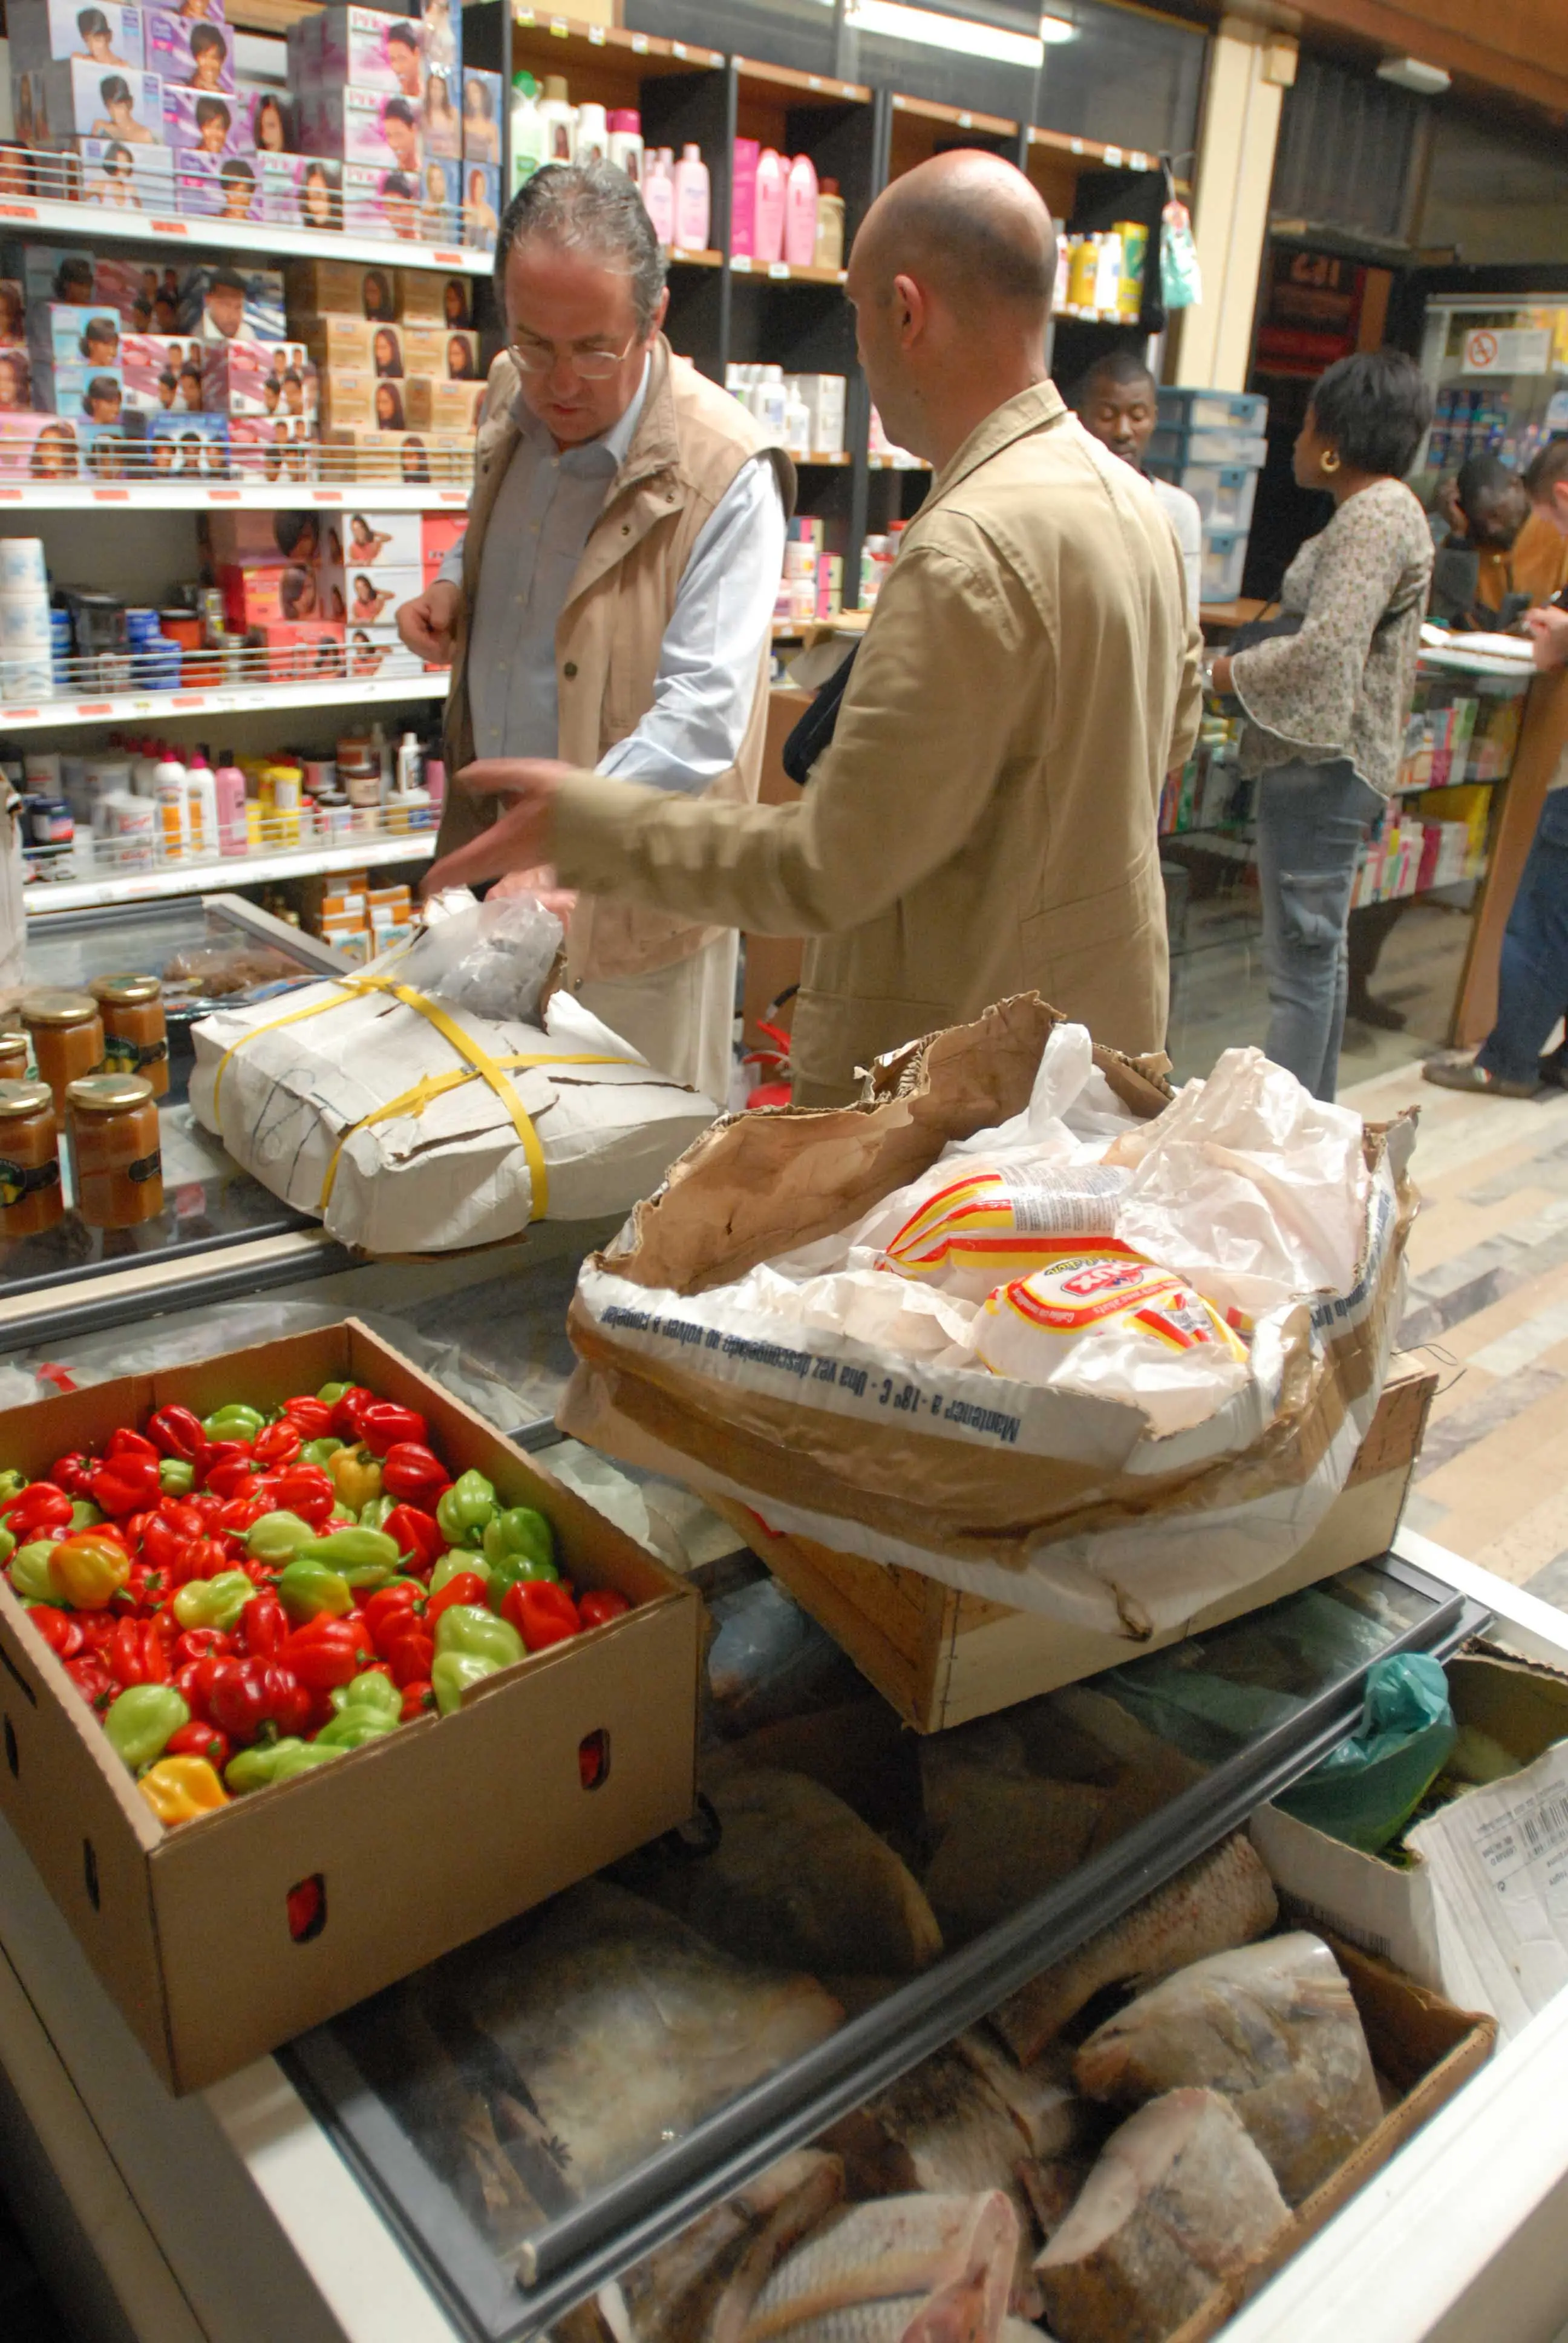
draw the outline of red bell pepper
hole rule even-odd
[[[265,1468],[274,1468],[290,1463],[298,1454],[302,1443],[302,1435],[297,1426],[285,1418],[264,1427],[252,1440],[252,1453],[256,1462]]]
[[[234,1564],[227,1546],[219,1539],[199,1535],[177,1543],[172,1562],[165,1566],[167,1583],[172,1589],[196,1579],[210,1579],[233,1567]]]
[[[91,1476],[91,1500],[106,1514],[119,1518],[156,1505],[159,1493],[158,1458],[150,1443],[145,1444],[151,1453],[122,1453],[107,1458],[94,1468]]]
[[[428,1603],[426,1614],[427,1625],[433,1630],[435,1624],[447,1609],[458,1605],[484,1605],[487,1601],[487,1581],[477,1573],[465,1570],[450,1579]]]
[[[226,1501],[212,1493],[197,1492],[184,1501],[195,1513],[199,1522],[209,1529],[219,1521]]]
[[[276,1661],[247,1659],[219,1662],[206,1694],[204,1715],[235,1742],[248,1745],[270,1725],[280,1737],[299,1735],[309,1718],[311,1703],[305,1686],[290,1668]]]
[[[400,1633],[423,1599],[421,1590],[412,1584],[401,1581],[377,1590],[368,1596],[360,1606],[378,1648],[387,1632]]]
[[[389,1447],[382,1460],[381,1482],[383,1493],[399,1503],[411,1504],[433,1515],[438,1497],[451,1480],[446,1468],[427,1447],[417,1442],[399,1442]]]
[[[249,1493],[256,1477],[256,1470],[248,1453],[226,1457],[216,1463],[209,1463],[204,1476],[206,1492],[226,1503]]]
[[[176,1672],[205,1659],[237,1656],[236,1638],[216,1628],[195,1628],[179,1633],[173,1644],[171,1654]]]
[[[160,1451],[150,1439],[126,1427],[115,1428],[109,1436],[104,1451],[106,1459],[135,1458],[156,1464],[160,1461]]]
[[[303,1441],[313,1441],[328,1436],[331,1429],[331,1408],[327,1403],[310,1395],[300,1395],[284,1402],[283,1415],[299,1430]]]
[[[209,1446],[199,1420],[192,1411],[176,1403],[170,1403],[156,1411],[149,1420],[147,1429],[151,1438],[164,1456],[189,1463],[199,1470]]]
[[[193,1718],[171,1735],[164,1748],[163,1755],[186,1755],[205,1758],[219,1774],[233,1754],[233,1745],[226,1734],[210,1724]]]
[[[169,1656],[163,1638],[153,1622],[125,1617],[118,1622],[107,1653],[107,1665],[117,1684],[123,1688],[144,1684],[166,1684],[170,1679]]]
[[[332,1404],[329,1421],[329,1432],[347,1444],[358,1443],[362,1437],[360,1426],[364,1411],[375,1403],[377,1395],[363,1387],[349,1385]]]
[[[190,1662],[177,1668],[175,1678],[176,1684],[195,1717],[212,1722],[208,1704],[222,1670],[236,1664],[231,1654],[212,1654]]]
[[[50,1480],[75,1499],[89,1499],[91,1492],[90,1477],[95,1459],[79,1452],[72,1452],[55,1459],[50,1470]]]
[[[337,1501],[337,1491],[327,1473],[318,1465],[296,1462],[265,1476],[266,1494],[275,1509],[292,1512],[317,1528],[328,1518]]]
[[[403,1695],[399,1721],[404,1724],[415,1721],[421,1715],[434,1711],[436,1704],[432,1686],[428,1681],[414,1681],[402,1684]]]
[[[375,1456],[384,1458],[394,1445],[415,1444],[428,1449],[428,1429],[425,1417],[414,1408],[378,1399],[361,1412],[360,1439]]]
[[[65,1661],[65,1671],[85,1700],[92,1706],[106,1705],[121,1689],[101,1659],[94,1654],[85,1652]]]
[[[108,1612],[87,1612],[75,1614],[82,1631],[85,1651],[100,1654],[106,1653],[118,1621]]]
[[[433,1636],[418,1623],[410,1618],[400,1633],[389,1633],[383,1646],[383,1654],[393,1682],[406,1689],[410,1683],[427,1681],[434,1660]]]
[[[271,1593],[259,1594],[246,1604],[241,1611],[238,1632],[246,1654],[250,1657],[275,1658],[291,1632],[289,1620],[281,1604]]]
[[[579,1632],[581,1621],[576,1605],[564,1585],[546,1579],[515,1582],[503,1599],[500,1614],[518,1631],[530,1654],[568,1639]]]
[[[239,1539],[259,1519],[273,1508],[266,1500],[256,1496],[241,1496],[226,1501],[217,1515],[216,1527],[221,1532]]]
[[[74,1659],[84,1648],[85,1642],[82,1626],[76,1617],[53,1605],[39,1604],[29,1606],[28,1614],[31,1623],[61,1660]]]
[[[293,1632],[280,1648],[279,1659],[310,1692],[324,1694],[347,1683],[377,1656],[367,1624],[352,1615],[339,1619],[323,1613]]]
[[[447,1548],[447,1540],[432,1514],[407,1502],[396,1504],[381,1526],[385,1533],[395,1539],[408,1568],[423,1577],[427,1575]]]
[[[598,1626],[628,1613],[632,1606],[626,1597],[611,1589],[591,1589],[581,1595],[577,1607],[583,1630]]]
[[[0,1507],[0,1517],[19,1545],[26,1544],[46,1530],[64,1530],[72,1520],[73,1498],[62,1488],[48,1480],[31,1483],[5,1505]]]

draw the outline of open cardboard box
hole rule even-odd
[[[630,1614],[475,1685],[456,1715],[422,1720],[323,1767],[170,1831],[160,1825],[58,1661],[26,1623],[24,1606],[0,1580],[0,1805],[147,2056],[176,2093],[205,2086],[684,1821],[693,1809],[702,1605],[690,1588],[355,1320],[186,1366],[123,1379],[0,1413],[0,1461],[38,1477],[61,1453],[90,1446],[174,1400],[205,1415],[227,1399],[267,1406],[332,1380],[353,1380],[425,1413],[436,1447],[454,1472],[478,1468],[509,1503],[529,1503],[551,1519],[573,1584],[617,1589],[635,1606]],[[316,1875],[325,1887],[325,1923],[306,1941],[288,1928],[287,1891]],[[578,1747],[602,1734],[606,1761],[595,1787],[584,1788]]]

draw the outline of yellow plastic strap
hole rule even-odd
[[[214,1100],[215,1113],[220,1111],[222,1081],[229,1061],[237,1051],[260,1034],[307,1019],[345,1003],[355,997],[360,988],[356,982],[338,990],[334,998],[289,1011],[246,1031],[224,1054],[215,1077]]]
[[[332,1193],[342,1151],[353,1136],[373,1124],[406,1113],[416,1116],[436,1099],[474,1079],[483,1069],[468,1064],[443,1075],[425,1077],[396,1099],[371,1111],[343,1133],[331,1158],[323,1186],[320,1209],[325,1212]],[[511,1056],[491,1061],[498,1071],[503,1073],[531,1067],[603,1065],[635,1065],[640,1061],[609,1055],[580,1053],[559,1056],[544,1053]],[[541,1150],[537,1174],[532,1152],[528,1153],[535,1202],[529,1218],[543,1216],[542,1194],[548,1192]],[[534,1149],[538,1147],[537,1135],[518,1100],[518,1111],[523,1114]],[[512,1101],[517,1096],[508,1081],[505,1087]]]

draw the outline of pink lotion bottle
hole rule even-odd
[[[733,143],[733,160],[731,187],[731,256],[749,259],[754,256],[758,168],[760,148],[757,139],[737,136]]]
[[[786,175],[783,162],[775,149],[764,148],[758,164],[754,238],[756,261],[767,265],[782,260],[786,200]]]
[[[708,249],[710,212],[710,177],[698,146],[688,142],[674,173],[675,249],[696,253]]]
[[[789,173],[786,190],[783,258],[792,267],[809,267],[814,265],[817,232],[819,190],[816,172],[809,156],[802,153],[794,158]]]
[[[220,752],[220,763],[212,777],[216,806],[216,823],[221,851],[226,855],[242,856],[248,852],[246,777],[235,762],[232,749],[226,748]]]

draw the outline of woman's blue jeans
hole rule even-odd
[[[1359,850],[1369,823],[1381,812],[1383,801],[1344,759],[1320,765],[1290,763],[1266,772],[1260,782],[1257,817],[1263,956],[1271,1011],[1265,1051],[1271,1060],[1291,1071],[1316,1098],[1333,1100],[1348,992],[1347,924]]]
[[[1478,1053],[1478,1062],[1503,1081],[1534,1083],[1540,1052],[1568,1002],[1568,788],[1548,793],[1507,924],[1501,954],[1497,1022]]]

